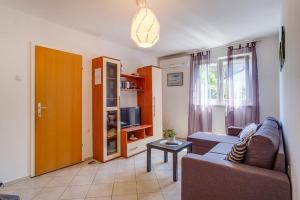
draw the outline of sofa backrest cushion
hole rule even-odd
[[[278,150],[276,156],[274,166],[274,170],[279,171],[285,173],[286,173],[286,161],[284,145],[283,134],[282,130],[281,128],[279,132],[280,134],[280,142]]]
[[[263,168],[269,169],[273,169],[275,157],[277,153],[280,142],[279,128],[277,123],[276,122],[272,120],[266,119],[258,130],[252,137],[249,142],[247,149],[247,151],[244,162],[246,164]]]

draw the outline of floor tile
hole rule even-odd
[[[117,182],[119,183],[115,183],[113,189],[113,195],[124,195],[135,194],[137,193],[136,184],[135,182]]]
[[[103,174],[115,174],[117,170],[117,167],[112,166],[114,167],[101,166],[103,167],[99,167],[96,173],[96,175]]]
[[[167,192],[175,190],[175,191],[177,190],[181,190],[181,183],[180,181],[176,182],[174,182],[172,178],[168,178],[170,179],[158,179],[159,184],[162,191],[166,191]]]
[[[95,165],[88,165],[83,167],[79,170],[77,175],[83,176],[82,175],[86,176],[91,175],[95,175],[98,169],[98,165],[94,164]]]
[[[20,197],[21,200],[31,200],[42,190],[38,188],[33,188],[29,189],[27,188],[25,189],[18,189],[14,191],[13,190],[4,192],[1,191],[1,193],[6,194],[16,195]]]
[[[167,200],[181,200],[181,195],[180,191],[173,191],[171,192],[163,192],[164,199]]]
[[[63,169],[58,171],[56,175],[57,176],[73,176],[77,175],[78,171],[79,173],[80,167],[67,167],[69,168],[65,168]]]
[[[115,182],[135,182],[136,179],[134,169],[133,170],[122,172],[116,174],[115,177]]]
[[[179,182],[173,182],[172,177],[172,159],[170,154],[168,163],[163,163],[163,152],[154,150],[152,153],[152,172],[146,172],[146,153],[144,152],[128,159],[120,158],[104,163],[100,163],[96,162],[92,164],[88,164],[88,162],[83,162],[79,164],[59,170],[34,178],[25,180],[0,189],[0,193],[7,194],[13,194],[21,196],[21,200],[56,200],[60,199],[77,200],[166,200],[179,200],[181,193],[181,167],[178,172],[179,178]],[[181,158],[187,152],[183,152],[179,157],[179,165],[181,162]]]
[[[87,197],[105,197],[110,196],[112,195],[113,185],[112,183],[103,183],[105,184],[101,184],[93,185],[91,186],[88,192]]]
[[[138,194],[138,200],[164,200],[163,196],[161,192],[157,192],[155,193],[150,193]]]
[[[17,189],[26,189],[41,188],[48,184],[53,178],[54,177],[46,177],[42,176],[44,177],[37,177],[28,179],[17,183],[10,186],[11,187]]]
[[[112,200],[137,200],[137,194],[133,194],[135,195],[128,195],[116,196],[112,196]]]
[[[66,188],[64,187],[54,187],[52,188],[45,188],[40,191],[37,195],[38,196],[35,196],[34,200],[58,200],[61,196],[63,192],[64,192]]]
[[[171,162],[170,163],[170,159],[168,163],[161,162],[163,163],[159,163],[155,165],[154,166],[155,170],[172,170],[173,166]]]
[[[84,200],[111,200],[111,197],[96,197],[94,198],[87,198]]]
[[[139,194],[142,193],[151,193],[158,192],[160,191],[160,187],[158,182],[156,179],[154,180],[143,181],[137,182],[137,191]]]
[[[94,176],[75,176],[70,184],[71,185],[88,185],[92,184],[93,180],[94,180]]]
[[[65,187],[72,181],[73,177],[74,176],[63,176],[59,177],[55,177],[45,186],[48,187]]]
[[[146,169],[139,169],[137,170],[136,171],[136,180],[139,181],[151,180],[156,179],[156,175],[154,171],[148,172],[147,173]]]
[[[158,182],[159,180],[160,187],[163,195],[166,200],[180,200],[181,192],[181,181],[175,182],[174,183],[172,179],[159,179]]]
[[[99,171],[94,179],[93,184],[106,183],[114,183],[115,177],[116,176],[112,173],[113,174],[107,173],[99,173]]]
[[[79,198],[77,199],[84,198],[85,198],[87,194],[90,187],[89,185],[86,185],[82,186],[72,186],[68,187],[64,193],[63,194],[61,199],[74,199]]]
[[[157,179],[165,179],[173,177],[173,171],[171,170],[155,170],[155,172]]]

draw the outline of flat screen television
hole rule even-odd
[[[121,113],[121,127],[124,128],[133,126],[137,126],[140,125],[141,122],[140,107],[124,107],[120,109]]]

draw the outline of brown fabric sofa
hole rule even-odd
[[[232,146],[239,141],[238,135],[242,129],[235,127],[230,127],[228,131],[228,135],[223,135],[200,132],[189,135],[188,140],[193,142],[192,147],[192,153],[183,157],[182,164],[182,200],[291,200],[291,187],[289,179],[286,173],[286,161],[281,128],[278,122],[272,118],[267,118],[261,125],[249,142],[245,158],[244,163],[236,163],[225,160],[227,153],[230,152]]]

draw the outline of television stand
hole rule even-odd
[[[135,126],[124,128],[121,129],[121,155],[126,158],[146,150],[146,144],[153,138],[152,125],[138,125],[140,126]]]

